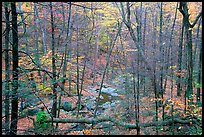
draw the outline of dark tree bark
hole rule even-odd
[[[153,65],[153,79],[152,81],[153,91],[155,95],[155,106],[156,104],[155,108],[156,116],[156,121],[158,121],[158,101],[159,95],[157,83],[157,77],[156,73],[157,75],[156,68],[157,64],[155,56],[156,55],[155,50],[156,52],[156,37],[157,39],[156,35],[157,31],[156,33],[157,23],[157,15],[155,15],[155,20],[153,17],[153,34],[152,39],[153,55],[154,58],[153,59],[154,64]],[[158,127],[156,127],[156,135],[158,135]]]
[[[8,2],[4,2],[5,14],[6,24],[5,41],[5,50],[6,48],[5,55],[5,81],[6,79],[5,88],[5,134],[8,135],[9,135],[9,131],[10,115],[9,113],[10,103],[9,95],[10,93],[9,81],[10,77],[10,72],[9,55],[9,34],[10,30],[9,17],[9,4]]]
[[[160,26],[159,39],[160,49],[159,49],[161,54],[161,58],[160,63],[161,63],[160,74],[160,93],[163,101],[164,90],[163,87],[163,72],[164,58],[164,46],[163,48],[164,44],[162,42],[162,34],[163,36],[162,30],[163,26],[162,28],[163,20],[163,8],[162,10],[163,6],[163,4],[161,1],[160,6]],[[164,122],[164,104],[162,107],[162,118]]]
[[[200,50],[199,59],[198,74],[198,78],[197,83],[200,85],[202,83],[201,79],[202,81],[201,76],[202,78],[202,39],[200,39]],[[196,93],[197,103],[201,102],[200,101],[200,92],[201,88],[199,85],[197,88],[197,95]],[[202,37],[202,34],[201,35]]]
[[[77,29],[76,32],[77,30],[76,36],[77,44],[76,42],[77,46],[77,50],[76,48],[77,52],[77,84],[76,82],[77,90],[78,99],[77,104],[77,118],[79,116],[79,112],[81,105],[81,97],[79,87],[79,76],[80,78],[79,73],[79,42],[78,44],[79,36],[79,29],[77,25]]]
[[[177,72],[181,74],[182,66],[182,54],[183,40],[184,26],[184,21],[183,19],[182,24],[181,33],[179,43],[178,58],[178,68]],[[181,82],[181,75],[178,75],[177,80],[177,96],[181,96],[181,89],[182,91]]]
[[[198,23],[198,28],[197,29],[196,38],[195,47],[193,55],[193,61],[196,62],[197,60],[196,61],[197,53],[196,55],[197,51],[197,48],[200,48],[198,47],[200,43],[199,42],[199,38],[200,28],[202,21],[201,17]],[[196,65],[193,66],[196,67]],[[196,68],[195,67],[195,69],[196,69]]]
[[[53,87],[53,100],[52,113],[53,117],[57,118],[56,117],[57,107],[57,94],[56,87],[57,89],[56,80],[56,72],[55,57],[55,39],[54,34],[55,36],[54,27],[55,29],[54,24],[54,20],[52,8],[52,2],[50,2],[51,19],[52,35],[52,66],[53,80],[53,84],[54,82]]]
[[[67,62],[67,58],[68,50],[69,46],[68,48],[69,43],[71,43],[71,31],[70,33],[71,29],[71,24],[72,20],[71,15],[72,11],[71,7],[72,8],[71,6],[73,5],[69,4],[68,19],[67,35],[66,37],[68,38],[68,41],[65,45],[64,59],[63,63],[62,74],[63,78],[62,85],[62,90],[64,91],[65,84],[66,80],[66,74]]]
[[[11,120],[10,131],[10,135],[15,135],[17,134],[17,130],[18,114],[18,94],[17,96],[18,88],[18,32],[17,17],[16,8],[16,4],[15,2],[11,2],[12,21],[12,35],[13,41],[12,45],[13,67],[13,73],[12,90],[12,95],[11,106],[12,104],[11,113]]]
[[[180,2],[179,9],[179,10],[183,16],[185,29],[186,37],[187,41],[186,46],[187,44],[187,52],[188,58],[187,62],[188,62],[187,66],[188,78],[187,95],[188,99],[190,99],[192,102],[192,98],[191,96],[193,93],[193,84],[192,86],[193,80],[192,78],[193,74],[193,61],[192,50],[193,52],[192,47],[192,29],[195,25],[200,17],[201,17],[202,13],[202,11],[198,14],[196,18],[193,22],[194,23],[190,23],[189,18],[190,15],[188,11],[188,6],[187,2]]]

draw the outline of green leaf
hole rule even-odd
[[[174,66],[170,66],[169,69],[175,69],[176,68],[175,64]]]

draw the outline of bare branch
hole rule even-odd
[[[197,22],[198,20],[202,15],[202,10],[197,16],[193,23],[191,25],[190,23],[190,28],[193,28]]]

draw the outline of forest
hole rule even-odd
[[[202,2],[2,2],[2,127],[2,135],[202,135]]]

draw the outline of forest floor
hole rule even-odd
[[[149,113],[149,112],[153,112],[155,111],[154,100],[154,94],[149,94],[148,96],[144,96],[140,98],[140,113],[139,115],[140,123],[144,123],[151,122],[154,118],[153,114]],[[28,129],[33,127],[33,123],[31,119],[30,119],[26,117],[18,120],[18,134],[23,134],[24,131]],[[72,132],[66,133],[66,130],[72,127],[73,125],[74,124],[67,123],[65,124],[59,123],[59,129],[61,130],[60,134],[75,134],[79,134],[80,133]],[[172,100],[179,101],[183,105],[185,100],[184,99],[184,93],[182,92],[180,97],[179,97],[175,94],[177,94],[176,87],[173,87],[172,94]],[[98,93],[92,91],[84,90],[83,89],[82,95],[83,93],[82,102],[84,102],[84,97],[87,96],[91,96],[97,98],[98,94]],[[133,135],[137,133],[137,131],[135,130],[127,130],[115,128],[118,130],[118,134],[122,134]],[[101,67],[101,63],[104,67],[105,65],[106,60],[105,56],[99,56],[101,57],[97,59],[96,67],[97,69]],[[142,135],[148,134],[152,135],[155,134],[155,130],[152,129],[154,128],[147,128],[145,129],[141,128],[140,133]],[[62,96],[62,101],[66,101],[70,102],[74,105],[77,101],[77,96],[70,97],[64,96]],[[166,91],[164,95],[164,100],[166,100],[170,98],[170,88],[171,82],[172,81],[168,80],[167,83]],[[60,111],[60,118],[76,118],[76,117],[64,111]],[[84,85],[84,89],[88,89],[89,85],[91,85],[92,80],[91,80],[87,77],[85,77]],[[105,133],[103,129],[93,129],[92,134],[107,134],[109,133]],[[95,78],[95,83],[100,83],[101,82],[102,75],[97,75],[96,80]],[[48,107],[52,101],[47,98],[49,97],[45,97],[46,102],[44,102]],[[93,111],[86,111],[86,117],[93,115]],[[133,118],[129,121],[125,121],[128,123],[134,124],[135,123],[135,119]],[[106,111],[104,112],[108,114],[106,115],[111,115],[116,112],[110,111]],[[162,107],[159,109],[160,113],[158,114],[160,121],[162,118],[162,112],[160,111]],[[104,84],[108,85],[110,87],[114,87],[115,89],[115,85],[108,84],[105,80]],[[121,95],[120,94],[121,100],[125,100],[125,96]],[[35,119],[36,119],[36,116],[29,116],[31,117]],[[93,88],[99,88],[99,84],[98,85]],[[126,111],[123,109],[119,109],[119,111]],[[170,112],[170,110],[165,110],[165,112]],[[117,109],[121,107],[119,106],[121,105],[117,106]],[[146,114],[148,111],[149,115]],[[202,92],[201,90],[201,94],[202,96]],[[65,132],[63,133],[63,129]],[[148,129],[148,132],[144,132],[147,131]]]
[[[151,114],[148,116],[143,113],[146,111],[151,111],[155,110],[155,107],[156,106],[150,105],[155,103],[150,99],[152,99],[154,98],[154,96],[150,97],[142,97],[140,100],[140,123],[146,123],[152,121],[153,117]],[[19,119],[18,124],[18,134],[20,134],[24,131],[32,127],[33,127],[33,121],[26,117],[24,118]],[[73,126],[71,125],[73,124],[65,123],[59,123],[59,128],[62,132],[63,130],[65,131]],[[174,87],[172,92],[173,96],[173,99],[171,100],[179,100],[182,102],[184,102],[184,96],[182,93],[181,97],[177,97],[176,92],[176,88]],[[71,104],[76,104],[77,99],[77,95],[76,97],[62,97],[62,101],[67,101],[73,103]],[[98,93],[91,91],[83,91],[83,97],[88,96],[92,96],[97,97],[98,95]],[[166,101],[169,97],[170,99],[170,81],[168,81],[167,84],[167,89],[165,95],[164,93],[164,98]],[[60,118],[77,118],[72,115],[70,115],[66,112],[65,111],[61,111],[60,114]],[[129,130],[122,130],[124,131],[119,131],[121,135],[122,134],[133,135],[137,133],[136,130],[132,130],[128,131]],[[97,130],[93,131],[92,129],[92,133],[99,134],[107,134],[101,128],[100,131]],[[151,128],[146,128],[145,130],[149,129],[148,130],[149,134],[155,134],[155,131]],[[43,103],[45,103],[48,107],[52,101],[47,98],[47,101]],[[135,122],[135,119],[130,120],[132,121],[125,121],[132,124],[136,123]],[[93,115],[93,112],[89,111],[86,112],[89,113],[85,116],[89,116]],[[112,115],[113,112],[110,111],[106,111],[107,115]],[[158,113],[159,119],[162,119],[162,112]],[[145,129],[141,129],[140,133],[141,135],[145,135],[146,134],[142,131]],[[76,135],[76,132],[72,132],[68,133],[64,133],[70,135],[75,133]],[[36,119],[36,116],[30,116],[35,119]],[[84,101],[82,97],[82,102]]]

